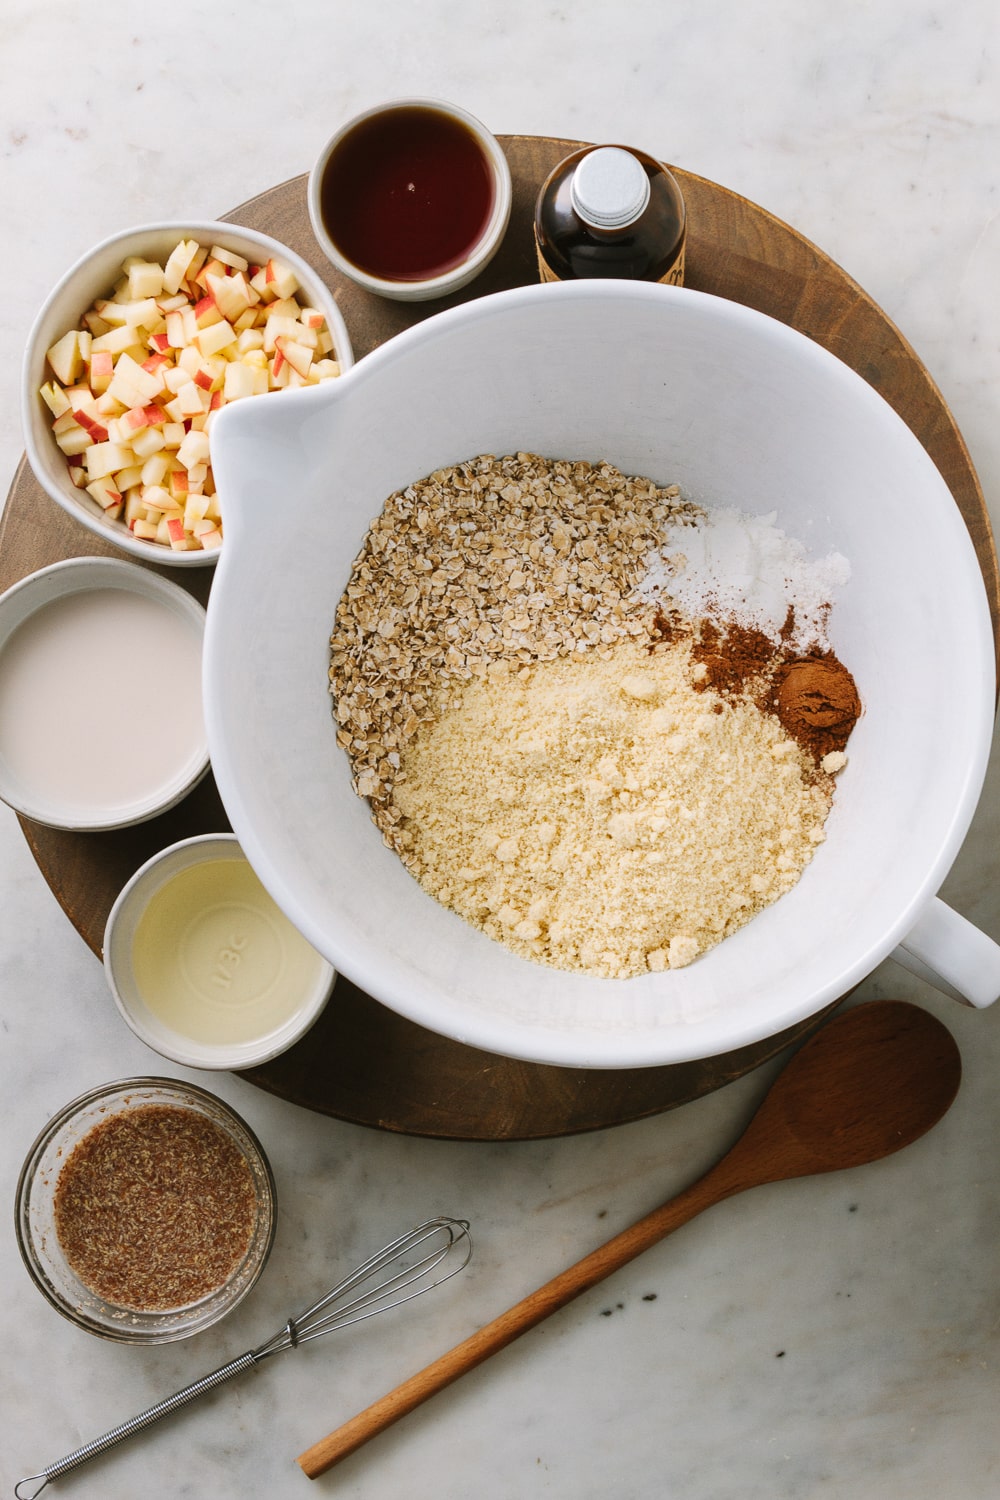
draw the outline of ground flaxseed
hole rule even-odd
[[[59,1175],[54,1202],[56,1234],[69,1266],[85,1286],[112,1305],[135,1311],[163,1311],[189,1305],[221,1287],[240,1263],[252,1242],[256,1213],[254,1184],[249,1166],[233,1140],[221,1127],[198,1111],[171,1105],[150,1104],[119,1112],[93,1127],[73,1149]]]

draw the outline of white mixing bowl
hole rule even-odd
[[[692,290],[624,283],[585,282],[515,289],[439,314],[387,343],[334,383],[278,402],[252,402],[221,413],[214,434],[216,472],[229,528],[209,607],[205,654],[206,713],[214,774],[240,844],[274,899],[335,968],[385,1004],[436,1032],[500,1053],[564,1066],[623,1067],[665,1064],[715,1055],[778,1033],[843,995],[892,951],[915,967],[933,966],[942,986],[984,1005],[1000,994],[1000,949],[934,898],[970,824],[985,773],[993,715],[993,641],[984,587],[970,538],[944,482],[916,438],[872,388],[815,343],[761,314]],[[853,570],[831,616],[831,643],[854,673],[866,711],[854,731],[823,844],[793,891],[687,968],[618,981],[559,971],[518,958],[427,896],[377,834],[336,743],[327,684],[327,646],[335,609],[367,527],[391,492],[437,468],[480,454],[519,451],[611,462],[623,470],[678,484],[693,501],[766,514],[818,557],[839,550]]]

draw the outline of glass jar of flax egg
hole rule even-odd
[[[674,177],[662,164],[643,151],[616,146],[587,147],[569,156],[554,169],[539,191],[535,213],[535,239],[541,281],[593,278],[613,278],[682,284],[684,279],[685,209],[682,194]]]

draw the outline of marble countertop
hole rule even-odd
[[[12,477],[22,451],[17,405],[19,357],[34,311],[68,264],[106,233],[157,217],[210,218],[304,170],[340,121],[377,99],[416,92],[460,101],[500,132],[633,142],[759,202],[824,248],[883,306],[925,362],[961,428],[991,507],[1000,505],[1000,216],[1000,11],[988,0],[950,7],[850,0],[605,4],[383,4],[172,5],[140,28],[136,6],[10,3],[4,9],[0,102],[2,181],[0,339],[0,469]],[[966,1071],[957,1103],[932,1134],[896,1157],[851,1173],[767,1187],[713,1209],[410,1416],[314,1485],[318,1496],[601,1500],[670,1495],[690,1500],[965,1500],[1000,1487],[996,1416],[1000,1358],[1000,1010],[967,1012],[887,960],[859,994],[909,997],[943,1018],[959,1041]],[[14,815],[0,808],[0,1178],[10,1205],[24,1152],[47,1119],[75,1094],[107,1079],[151,1072],[201,1080],[238,1107],[268,1147],[282,1203],[273,1258],[255,1293],[221,1326],[188,1342],[145,1351],[98,1342],[61,1320],[34,1290],[19,1260],[9,1213],[0,1248],[3,1295],[0,1378],[0,1491],[261,1340],[383,1241],[433,1212],[472,1219],[477,1253],[463,1277],[405,1311],[290,1353],[58,1484],[67,1497],[307,1496],[296,1454],[701,1172],[735,1137],[771,1075],[769,1068],[670,1114],[610,1131],[532,1144],[459,1144],[394,1136],[316,1116],[228,1076],[187,1074],[146,1050],[117,1019],[100,966],[68,923],[31,859]],[[995,938],[1000,938],[997,769],[942,895]]]

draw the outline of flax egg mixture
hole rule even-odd
[[[200,1111],[171,1105],[150,1104],[112,1114],[89,1131],[68,1156],[59,1174],[54,1203],[56,1233],[69,1266],[86,1287],[114,1306],[139,1311],[165,1311],[189,1305],[221,1287],[240,1264],[252,1241],[256,1210],[252,1171],[230,1135]]]
[[[335,616],[329,671],[338,743],[351,759],[355,791],[368,800],[383,838],[431,896],[528,960],[619,979],[688,965],[794,886],[819,846],[861,700],[825,633],[834,594],[850,573],[838,554],[814,561],[768,517],[704,510],[647,478],[624,475],[608,463],[551,460],[520,452],[500,459],[488,454],[434,473],[391,496],[368,532]]]

